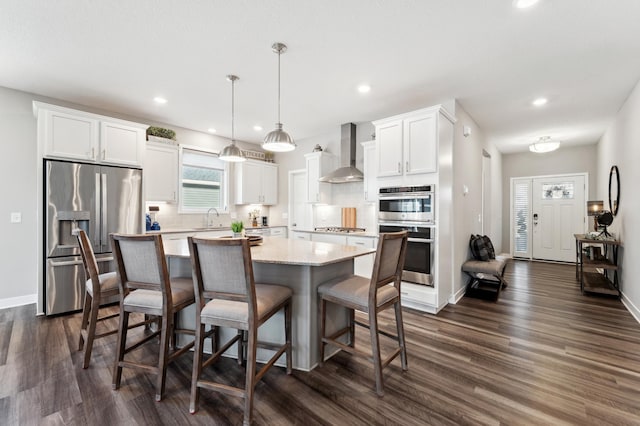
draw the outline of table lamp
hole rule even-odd
[[[598,216],[604,212],[604,203],[601,199],[597,201],[587,201],[587,209],[588,215],[594,217],[594,231],[598,231]]]

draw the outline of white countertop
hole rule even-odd
[[[262,245],[251,247],[252,261],[260,263],[289,264],[294,265],[322,266],[343,261],[376,252],[376,249],[341,245],[319,242],[315,242],[291,239],[264,237]],[[186,238],[164,242],[165,254],[170,257],[189,257],[189,251]]]

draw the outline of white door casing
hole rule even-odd
[[[586,203],[585,198],[585,175],[580,175],[566,176],[534,178],[532,182],[532,218],[531,222],[532,238],[532,258],[538,259],[571,262],[575,260],[575,241],[574,234],[584,232]]]

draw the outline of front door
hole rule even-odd
[[[586,204],[585,197],[585,175],[580,175],[570,176],[542,177],[532,179],[531,193],[532,207],[531,211],[532,247],[532,258],[536,259],[571,262],[575,261],[575,242],[574,233],[584,233]]]

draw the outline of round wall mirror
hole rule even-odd
[[[614,216],[617,215],[618,210],[619,206],[620,192],[620,180],[619,176],[618,167],[615,165],[611,167],[609,177],[609,207],[611,212]]]

